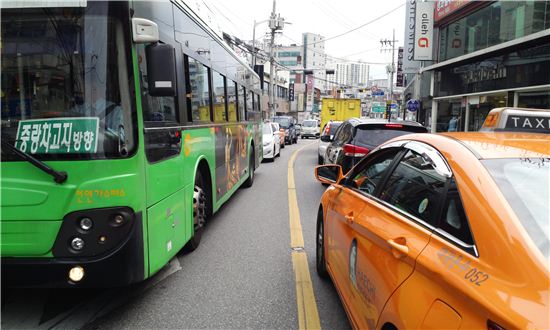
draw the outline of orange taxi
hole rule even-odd
[[[332,184],[323,195],[318,213],[316,243],[316,263],[318,275],[333,279],[353,328],[400,329],[481,329],[550,328],[550,271],[549,267],[550,253],[550,136],[546,134],[524,133],[473,133],[422,134],[407,135],[392,140],[373,151],[344,176],[339,165],[317,166],[314,174],[320,182]]]

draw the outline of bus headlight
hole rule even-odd
[[[69,272],[69,279],[74,282],[78,282],[82,280],[84,276],[85,273],[83,268],[80,266],[74,266],[76,267],[72,267]]]

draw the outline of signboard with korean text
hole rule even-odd
[[[97,153],[98,139],[99,118],[95,117],[75,117],[73,118],[56,118],[21,120],[18,127],[15,147],[21,151],[30,154],[70,154]]]
[[[404,49],[403,47],[399,47],[398,52],[397,71],[396,82],[396,86],[399,87],[404,87],[404,83],[403,64],[403,59]]]
[[[420,67],[420,61],[415,61],[414,58],[415,33],[416,11],[416,6],[417,0],[406,0],[406,17],[404,43],[403,71],[404,74],[413,74],[418,72]]]
[[[438,0],[436,3],[434,19],[436,23],[437,22],[447,16],[454,12],[463,7],[467,4],[471,2],[471,0]]]
[[[433,30],[434,2],[416,2],[415,34],[414,35],[414,60],[432,60],[433,44]]]
[[[295,96],[294,83],[290,83],[289,86],[289,101],[294,101]]]

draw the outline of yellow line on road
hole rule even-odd
[[[315,298],[305,250],[299,211],[297,200],[295,183],[294,178],[294,166],[295,160],[299,152],[311,144],[307,144],[294,152],[289,161],[288,166],[288,187],[289,209],[290,233],[291,238],[292,260],[295,277],[297,307],[298,313],[299,329],[321,329],[320,321]]]

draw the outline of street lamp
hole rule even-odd
[[[256,43],[255,32],[256,26],[267,22],[270,20],[265,20],[257,22],[254,20],[253,32],[252,45],[252,67],[255,68],[256,62],[256,52],[255,41]]]

